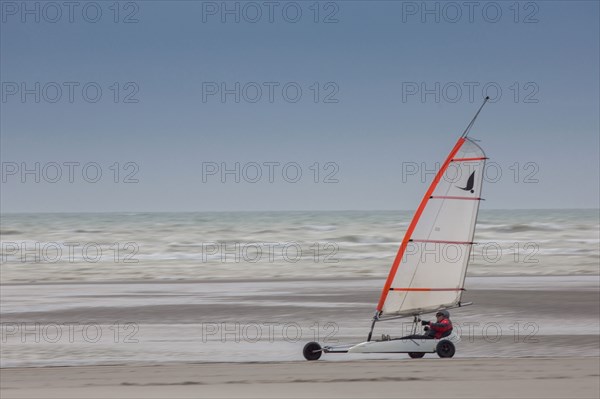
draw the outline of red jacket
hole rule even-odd
[[[443,319],[438,323],[433,323],[433,322],[429,324],[430,329],[435,332],[434,338],[436,339],[440,339],[445,333],[452,331],[453,327],[452,326],[452,322],[448,319]]]

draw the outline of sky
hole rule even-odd
[[[0,154],[2,169],[0,212],[70,212],[368,210],[415,209],[438,167],[487,95],[491,97],[471,132],[489,156],[483,191],[485,209],[598,208],[600,164],[599,1],[460,2],[342,1],[245,2],[145,1],[110,1],[85,2],[0,1]]]

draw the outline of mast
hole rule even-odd
[[[418,227],[419,222],[429,203],[430,199],[436,198],[442,201],[453,200],[474,199],[477,203],[477,207],[472,225],[473,227],[470,232],[471,240],[474,232],[474,225],[476,218],[480,197],[448,196],[442,192],[442,196],[437,195],[433,195],[449,166],[452,162],[463,163],[474,161],[480,161],[483,165],[485,161],[485,155],[482,150],[467,138],[468,134],[489,97],[486,97],[476,113],[448,155],[422,199],[406,232],[394,260],[380,297],[368,337],[368,342],[371,339],[375,323],[379,321],[384,309],[388,295],[392,291],[403,295],[402,304],[406,299],[408,294],[414,292],[463,291],[464,275],[462,276],[461,287],[447,288],[414,288],[411,286],[418,269],[414,270],[410,284],[401,286],[404,288],[391,288],[401,263],[406,263],[403,259],[405,255],[409,242],[413,241],[413,234]],[[469,142],[469,146],[475,146],[483,154],[473,158],[456,157],[465,142]],[[426,239],[415,239],[414,241],[423,243],[432,242],[440,243],[445,241],[431,241],[424,237]],[[457,242],[455,243],[468,245],[467,253],[470,253],[472,242]],[[473,174],[465,187],[473,184]],[[391,309],[397,313],[402,306],[398,307],[396,302],[397,308]],[[478,176],[479,189],[481,185],[481,176]],[[468,262],[468,258],[464,266],[465,272]],[[465,188],[459,187],[458,191],[465,190]],[[438,206],[441,211],[444,204]],[[407,277],[401,274],[401,280]],[[474,189],[469,191],[474,194]],[[429,222],[424,222],[427,227]],[[459,201],[462,202],[473,202],[471,201]],[[423,230],[421,223],[420,230]],[[460,292],[457,297],[460,299]],[[446,189],[450,190],[451,186]],[[396,299],[392,299],[392,303]]]
[[[489,99],[489,96],[486,96],[482,104],[469,124],[461,136],[461,138],[465,138],[467,137],[470,130],[474,124],[478,116],[482,109]]]

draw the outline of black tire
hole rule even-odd
[[[322,353],[320,344],[316,342],[309,342],[304,346],[303,350],[303,354],[306,360],[313,361],[313,360],[317,360],[321,357]]]
[[[436,348],[436,352],[440,358],[451,358],[454,356],[455,352],[455,347],[453,343],[451,341],[447,340],[442,340],[437,344]]]
[[[408,354],[410,358],[416,359],[417,358],[423,358],[425,354],[424,352],[409,352]]]

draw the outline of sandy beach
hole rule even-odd
[[[117,397],[156,398],[162,397],[183,398],[193,397],[222,398],[244,397],[261,398],[291,397],[296,398],[359,398],[370,397],[393,398],[482,398],[597,398],[600,389],[599,358],[582,358],[460,359],[421,359],[417,360],[332,362],[325,361],[240,364],[199,364],[144,366],[123,366],[20,368],[1,370],[2,398],[96,398]]]
[[[32,284],[2,286],[2,397],[264,397],[477,397],[526,398],[545,397],[597,397],[599,392],[598,276],[583,277],[552,276],[539,278],[523,277],[469,278],[465,299],[475,304],[451,312],[463,339],[453,359],[440,359],[434,354],[413,361],[405,354],[326,354],[317,362],[304,361],[301,354],[303,344],[315,339],[330,344],[360,342],[368,332],[369,318],[380,281],[355,279],[310,281],[296,280],[164,283]],[[378,323],[375,333],[399,334],[404,326],[397,322]],[[61,339],[56,339],[56,327],[63,329]],[[92,337],[100,329],[102,340]],[[257,339],[256,327],[264,329]]]

